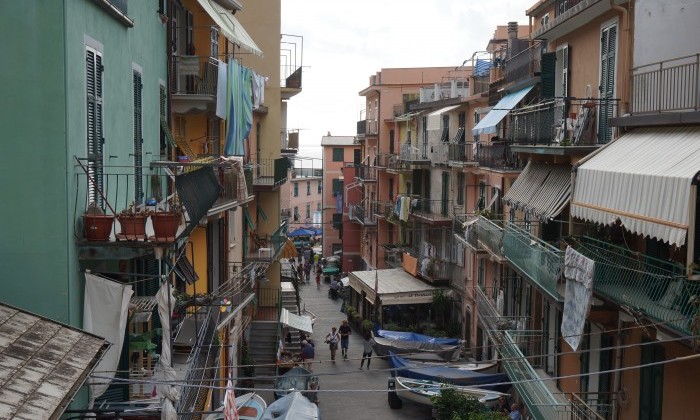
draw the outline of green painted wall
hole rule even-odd
[[[26,0],[21,2],[0,2],[0,16],[14,16],[2,26],[2,39],[13,41],[3,43],[0,77],[4,82],[0,104],[0,130],[3,148],[0,158],[3,183],[0,192],[0,228],[3,233],[0,243],[0,263],[3,285],[0,301],[76,326],[82,325],[83,267],[78,262],[74,228],[84,209],[76,203],[76,191],[85,189],[85,179],[73,156],[86,157],[86,132],[85,45],[88,37],[101,45],[104,56],[104,165],[127,167],[132,165],[133,129],[132,69],[134,64],[142,68],[144,163],[159,158],[159,82],[167,81],[166,30],[157,15],[157,1],[128,1],[128,14],[135,22],[134,28],[129,28],[108,14],[92,0]]]

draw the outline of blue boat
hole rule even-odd
[[[507,392],[511,386],[508,376],[504,374],[485,374],[466,369],[462,369],[446,366],[413,363],[405,359],[398,356],[392,352],[389,352],[388,359],[392,367],[392,376],[433,381],[463,386],[469,386],[501,392]]]
[[[387,339],[396,340],[425,342],[446,345],[459,345],[461,340],[456,338],[438,338],[412,332],[407,332],[395,331],[379,329],[374,333],[378,336]]]

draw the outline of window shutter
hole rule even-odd
[[[601,72],[599,89],[601,102],[599,108],[598,135],[598,143],[608,143],[611,138],[611,134],[610,120],[614,113],[614,102],[612,101],[614,93],[615,83],[616,38],[617,26],[613,25],[602,30],[601,39]]]
[[[103,168],[103,145],[104,141],[103,137],[102,110],[102,55],[91,49],[86,49],[86,89],[87,93],[86,120],[86,144],[88,164],[88,173],[95,183],[88,183],[88,201],[96,203],[100,208],[104,209],[104,203],[101,196],[98,192],[103,190],[104,183]]]
[[[568,45],[562,49],[562,57],[563,61],[562,66],[562,88],[563,96],[569,96],[568,82],[569,78],[569,65],[570,49]]]
[[[134,199],[136,203],[142,203],[144,194],[143,189],[143,154],[142,145],[143,141],[142,134],[142,91],[141,74],[135,70],[133,73],[133,97],[134,127],[133,136],[134,172]]]
[[[541,59],[541,92],[543,98],[553,98],[555,95],[555,83],[556,61],[556,52],[550,53],[543,53]]]

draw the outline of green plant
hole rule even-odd
[[[489,418],[491,417],[478,417],[482,414],[488,414],[486,406],[474,398],[468,397],[463,394],[458,392],[454,388],[446,387],[441,390],[440,394],[431,398],[434,410],[437,414],[437,418],[441,420],[480,420]]]
[[[363,321],[363,320],[362,316],[358,313],[355,313],[354,316],[354,321],[355,325],[361,325]]]
[[[144,206],[141,208],[137,205],[135,201],[132,201],[130,205],[126,208],[119,212],[119,216],[125,217],[144,216],[148,216],[152,214],[152,210],[148,210],[146,206]]]
[[[370,332],[373,331],[374,325],[375,324],[371,321],[369,320],[366,320],[362,321],[362,333],[365,334]]]
[[[130,353],[139,352],[147,352],[153,357],[157,357],[155,350],[158,346],[154,342],[162,335],[162,331],[159,327],[146,332],[138,334],[129,334],[129,349]]]
[[[165,209],[164,209],[163,213],[177,214],[184,215],[185,210],[184,206],[180,200],[178,194],[176,193],[169,197],[166,201]]]
[[[251,357],[249,353],[249,348],[245,341],[241,348],[241,364],[242,366],[240,372],[240,376],[245,377],[253,377],[255,374],[255,360]]]

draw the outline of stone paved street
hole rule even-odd
[[[328,284],[322,282],[321,290],[317,290],[315,284],[301,286],[302,306],[316,315],[313,338],[316,345],[316,362],[313,369],[319,375],[321,391],[319,404],[322,420],[386,419],[429,419],[432,413],[429,408],[405,402],[402,409],[394,410],[389,407],[387,399],[387,379],[390,375],[388,369],[390,364],[378,358],[373,358],[370,370],[359,370],[362,353],[362,341],[359,332],[354,329],[350,339],[348,360],[343,360],[339,348],[335,364],[330,363],[330,351],[328,346],[322,342],[332,326],[339,327],[345,316],[340,310],[342,300],[333,301],[327,297]],[[274,399],[266,393],[260,393],[269,403]],[[373,392],[353,392],[349,390],[373,390]]]

